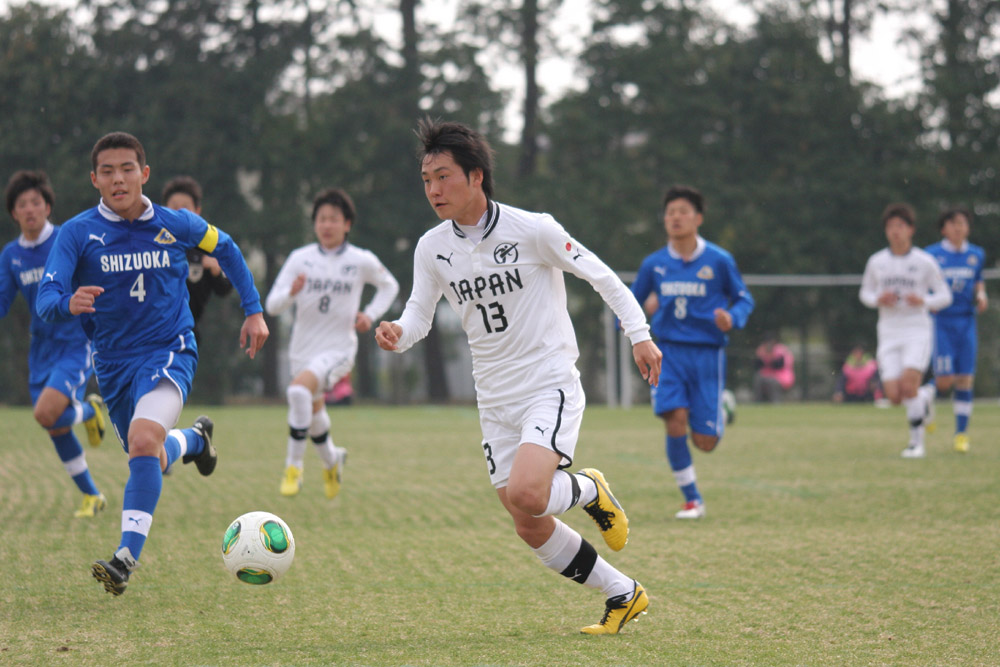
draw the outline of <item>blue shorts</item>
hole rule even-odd
[[[198,353],[193,334],[188,331],[183,338],[179,338],[175,344],[161,349],[145,350],[134,356],[95,354],[94,359],[96,372],[103,399],[107,407],[111,423],[122,446],[127,450],[127,434],[137,401],[164,380],[171,382],[181,392],[182,400],[186,402],[197,367]]]
[[[29,356],[29,390],[33,405],[44,389],[50,387],[67,396],[74,403],[82,402],[88,382],[94,371],[91,362],[91,346],[88,340],[70,342],[62,341],[41,341],[36,339],[32,341]]]
[[[658,344],[663,356],[659,384],[651,390],[652,403],[655,414],[662,417],[665,413],[678,408],[686,408],[689,412],[689,423],[692,431],[700,434],[721,437],[724,431],[725,419],[722,401],[722,395],[725,388],[726,360],[724,347],[691,345],[663,342]]]
[[[978,344],[975,316],[961,317],[939,317],[934,317],[935,325],[935,337],[933,359],[934,376],[973,375],[975,371]]]

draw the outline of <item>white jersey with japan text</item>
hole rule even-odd
[[[487,210],[483,237],[477,244],[467,238],[460,225],[448,220],[423,234],[415,249],[413,291],[397,324],[403,329],[397,348],[401,353],[425,336],[431,327],[436,306],[442,294],[461,319],[470,344],[478,403],[483,409],[511,403],[548,388],[570,385],[580,376],[574,364],[579,355],[574,329],[568,313],[563,272],[569,272],[589,282],[622,321],[623,329],[633,344],[650,338],[648,323],[635,297],[608,266],[568,234],[550,215],[530,212],[490,201]]]
[[[914,246],[904,255],[893,254],[889,248],[885,248],[872,255],[866,264],[859,296],[863,304],[879,311],[877,330],[880,339],[925,334],[929,335],[932,330],[932,322],[929,311],[936,311],[948,306],[952,300],[951,291],[936,260],[928,253]],[[894,306],[878,306],[879,296],[886,292],[894,292],[899,299]],[[908,305],[905,297],[910,294],[920,295],[924,300],[924,304],[917,306]]]
[[[266,299],[266,310],[271,316],[278,315],[294,304],[294,321],[289,348],[289,355],[293,367],[304,364],[318,355],[333,351],[344,352],[354,359],[358,344],[355,324],[364,285],[372,284],[377,290],[364,311],[375,323],[387,311],[398,293],[398,282],[373,253],[345,242],[333,250],[325,250],[317,242],[294,250],[285,261]],[[292,284],[300,273],[306,275],[305,285],[295,296],[290,295]]]

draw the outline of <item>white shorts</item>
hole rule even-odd
[[[328,352],[312,358],[305,362],[292,361],[291,376],[294,380],[304,369],[310,371],[318,380],[317,391],[312,398],[318,399],[335,385],[339,380],[350,372],[354,365],[354,357],[340,352]]]
[[[880,337],[878,344],[876,357],[881,380],[886,381],[898,380],[902,375],[905,369],[914,369],[923,374],[929,366],[932,350],[932,337],[929,331],[927,335],[917,334],[885,339]]]
[[[586,402],[582,386],[578,379],[574,384],[564,388],[554,388],[526,398],[518,402],[496,407],[480,409],[480,420],[483,437],[482,445],[491,482],[495,488],[507,487],[515,454],[520,446],[527,443],[548,448],[562,456],[559,468],[567,468],[572,464]]]

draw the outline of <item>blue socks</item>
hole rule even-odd
[[[118,548],[127,547],[134,558],[138,560],[150,528],[152,517],[162,489],[162,476],[159,457],[149,456],[137,456],[129,460],[130,475],[125,487],[123,501],[121,542]]]
[[[81,444],[71,431],[62,435],[50,436],[55,446],[56,451],[66,470],[82,493],[90,495],[98,495],[99,492],[88,468]]]
[[[956,433],[964,433],[968,430],[968,425],[972,410],[972,398],[973,394],[972,390],[963,390],[955,389],[953,396],[953,404],[956,421]]]
[[[666,438],[666,455],[678,485],[687,502],[696,500],[701,501],[701,496],[697,489],[696,480],[691,453],[687,443],[687,436],[668,436]]]
[[[72,426],[92,418],[95,414],[93,406],[89,402],[84,402],[76,406],[71,403],[64,411],[50,428],[53,430]],[[77,407],[83,408],[79,420],[77,418]]]
[[[175,461],[184,456],[196,456],[204,450],[205,440],[192,428],[173,429],[168,432],[164,445],[167,458],[167,469],[168,471]]]

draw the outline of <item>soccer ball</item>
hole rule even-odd
[[[272,582],[287,572],[294,558],[295,542],[291,530],[282,519],[271,513],[260,511],[254,511],[242,515],[235,519],[225,532],[222,543],[222,556],[225,567],[241,581],[250,584],[260,585]]]

